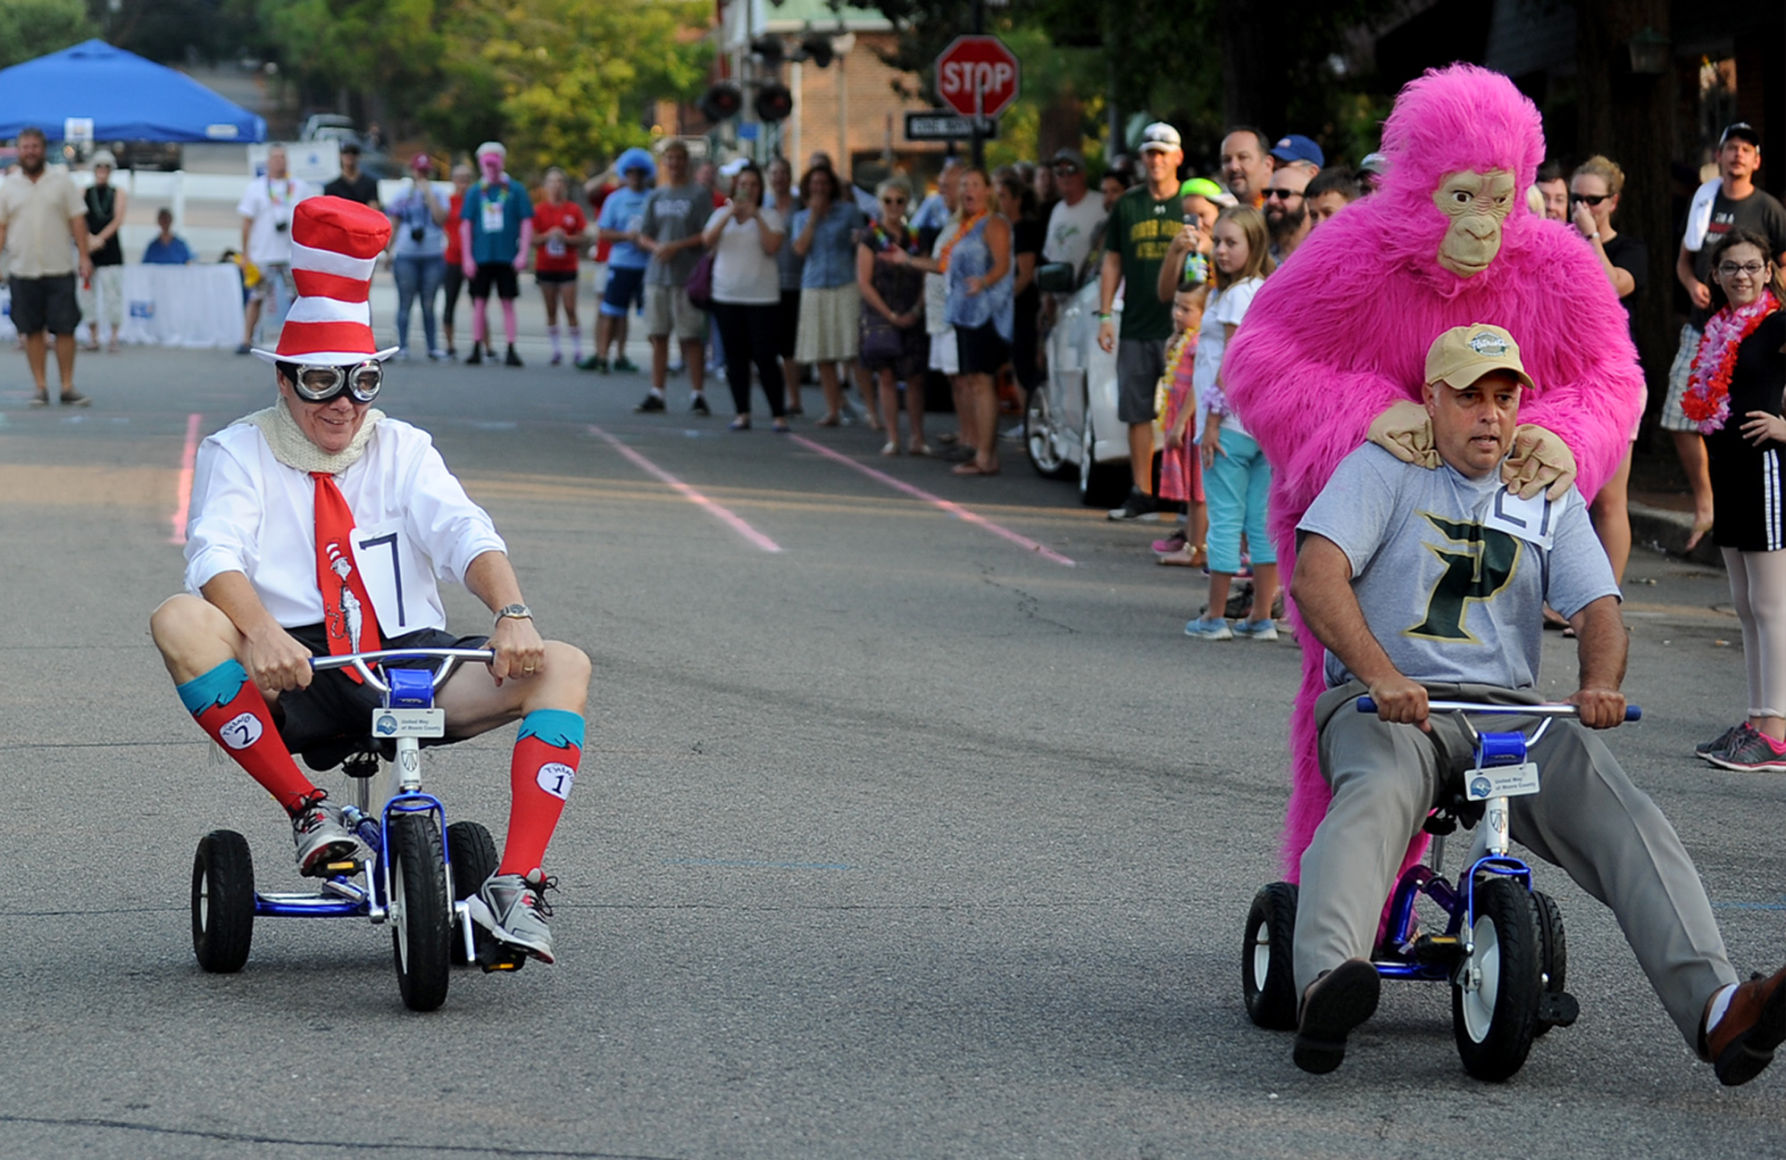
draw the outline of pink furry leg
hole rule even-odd
[[[1320,772],[1314,706],[1325,688],[1324,667],[1325,650],[1302,619],[1293,601],[1288,602],[1287,611],[1303,653],[1302,682],[1295,700],[1290,723],[1291,793],[1287,807],[1281,849],[1285,880],[1300,883],[1300,860],[1325,816],[1331,799],[1331,790]],[[1416,835],[1405,854],[1398,876],[1424,859],[1430,841],[1425,832]],[[1286,578],[1293,574],[1295,554],[1280,547],[1279,562]],[[1389,918],[1387,898],[1378,931],[1379,943],[1386,937]]]
[[[474,348],[483,346],[486,342],[488,330],[487,313],[487,299],[472,299],[472,332],[474,344]]]
[[[505,338],[508,345],[512,346],[516,339],[517,330],[516,317],[516,304],[514,299],[502,299],[500,303],[503,316],[503,323]]]
[[[1281,842],[1283,866],[1288,881],[1300,882],[1300,859],[1325,815],[1331,799],[1331,791],[1319,769],[1317,737],[1314,720],[1315,702],[1325,688],[1321,670],[1323,651],[1317,641],[1311,649],[1312,636],[1301,623],[1299,616],[1292,615],[1299,638],[1303,643],[1303,682],[1295,700],[1290,726],[1291,789]]]

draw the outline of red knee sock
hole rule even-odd
[[[275,729],[268,704],[237,661],[231,660],[177,688],[177,692],[202,729],[216,741],[227,754],[292,813],[316,787],[300,770]]]
[[[527,874],[539,867],[571,789],[584,741],[584,722],[580,714],[547,709],[530,712],[521,723],[511,763],[511,815],[498,874]]]

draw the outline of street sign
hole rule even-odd
[[[971,117],[960,115],[949,109],[906,111],[904,115],[905,138],[909,141],[936,141],[967,140],[973,136],[973,122]],[[983,140],[996,139],[998,121],[989,119],[982,122],[980,135]]]
[[[1019,91],[1019,64],[1017,58],[998,37],[989,35],[965,35],[956,37],[935,61],[937,91],[944,103],[964,117],[995,117],[1014,101]]]

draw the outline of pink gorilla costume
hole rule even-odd
[[[1460,63],[1425,75],[1403,88],[1384,127],[1382,145],[1390,166],[1377,191],[1323,224],[1259,292],[1223,363],[1224,388],[1272,466],[1271,526],[1286,584],[1294,566],[1294,528],[1341,459],[1364,442],[1372,420],[1399,400],[1419,401],[1428,346],[1445,329],[1481,322],[1504,326],[1514,337],[1538,390],[1522,401],[1519,423],[1539,425],[1558,436],[1576,456],[1578,489],[1590,498],[1618,466],[1641,408],[1644,386],[1623,310],[1591,250],[1570,227],[1531,214],[1523,202],[1544,152],[1539,112],[1504,75]],[[1321,647],[1292,611],[1303,646],[1303,679],[1291,720],[1292,787],[1281,851],[1290,880],[1299,880],[1299,860],[1326,811],[1331,794],[1318,769],[1313,705],[1323,686]],[[1452,175],[1495,171],[1513,175],[1513,198],[1486,266],[1466,275],[1440,264],[1440,248],[1456,225],[1434,196]],[[1424,850],[1423,836],[1410,850],[1410,860]]]

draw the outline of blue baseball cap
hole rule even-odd
[[[1319,168],[1325,165],[1324,153],[1318,144],[1308,137],[1297,134],[1291,134],[1279,139],[1270,151],[1271,156],[1283,163],[1306,162]]]

